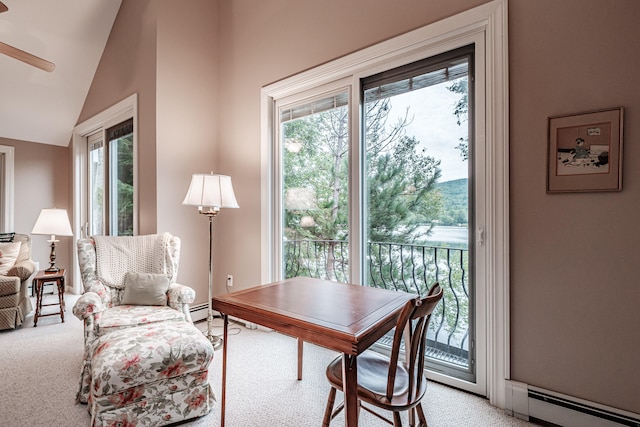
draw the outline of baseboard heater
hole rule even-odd
[[[190,306],[190,312],[193,322],[195,323],[207,320],[208,312],[208,304],[206,303],[199,304]],[[251,329],[256,329],[256,325],[250,322],[232,317],[229,318],[235,322],[243,324],[246,328]],[[214,318],[222,318],[219,312],[214,311]]]
[[[546,390],[513,381],[507,381],[505,405],[505,411],[511,415],[518,418],[528,420],[532,418],[565,427],[612,427],[621,426],[640,427],[640,415],[577,398]]]

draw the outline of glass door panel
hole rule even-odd
[[[428,339],[430,367],[469,381],[474,381],[472,306],[473,290],[472,257],[470,244],[473,216],[472,195],[470,191],[473,172],[470,147],[468,87],[471,54],[457,52],[453,55],[434,58],[377,75],[363,80],[364,154],[365,236],[366,246],[365,285],[412,292],[424,295],[433,283],[438,282],[445,288],[445,295],[432,318]]]
[[[280,147],[282,171],[282,249],[283,277],[307,276],[349,283],[349,207],[348,174],[349,128],[348,91],[325,96],[310,102],[280,109]]]

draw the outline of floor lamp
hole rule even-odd
[[[222,346],[222,338],[213,334],[212,329],[213,314],[212,305],[213,280],[212,277],[212,262],[213,258],[212,249],[213,225],[213,219],[219,212],[221,208],[238,208],[232,185],[231,178],[225,175],[197,173],[192,175],[192,179],[188,190],[182,205],[188,205],[197,206],[199,213],[209,218],[209,259],[208,282],[208,302],[207,337],[212,344],[215,350]]]

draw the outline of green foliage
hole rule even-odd
[[[468,178],[464,178],[450,181],[448,181],[436,184],[436,192],[440,195],[442,202],[442,210],[437,218],[439,225],[452,226],[468,226]]]
[[[454,115],[456,115],[458,125],[461,125],[468,120],[468,78],[464,77],[454,81],[447,89],[455,93],[463,95],[456,103],[454,107]],[[460,138],[459,144],[455,147],[460,151],[461,155],[464,160],[468,160],[468,138],[464,139]]]

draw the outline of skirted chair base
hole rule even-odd
[[[187,322],[174,322],[168,321],[112,331],[99,337],[92,346],[91,365],[91,383],[88,403],[92,426],[111,426],[120,425],[157,426],[169,424],[205,415],[213,408],[214,396],[208,380],[208,369],[213,357],[213,347],[204,335],[194,326]]]

